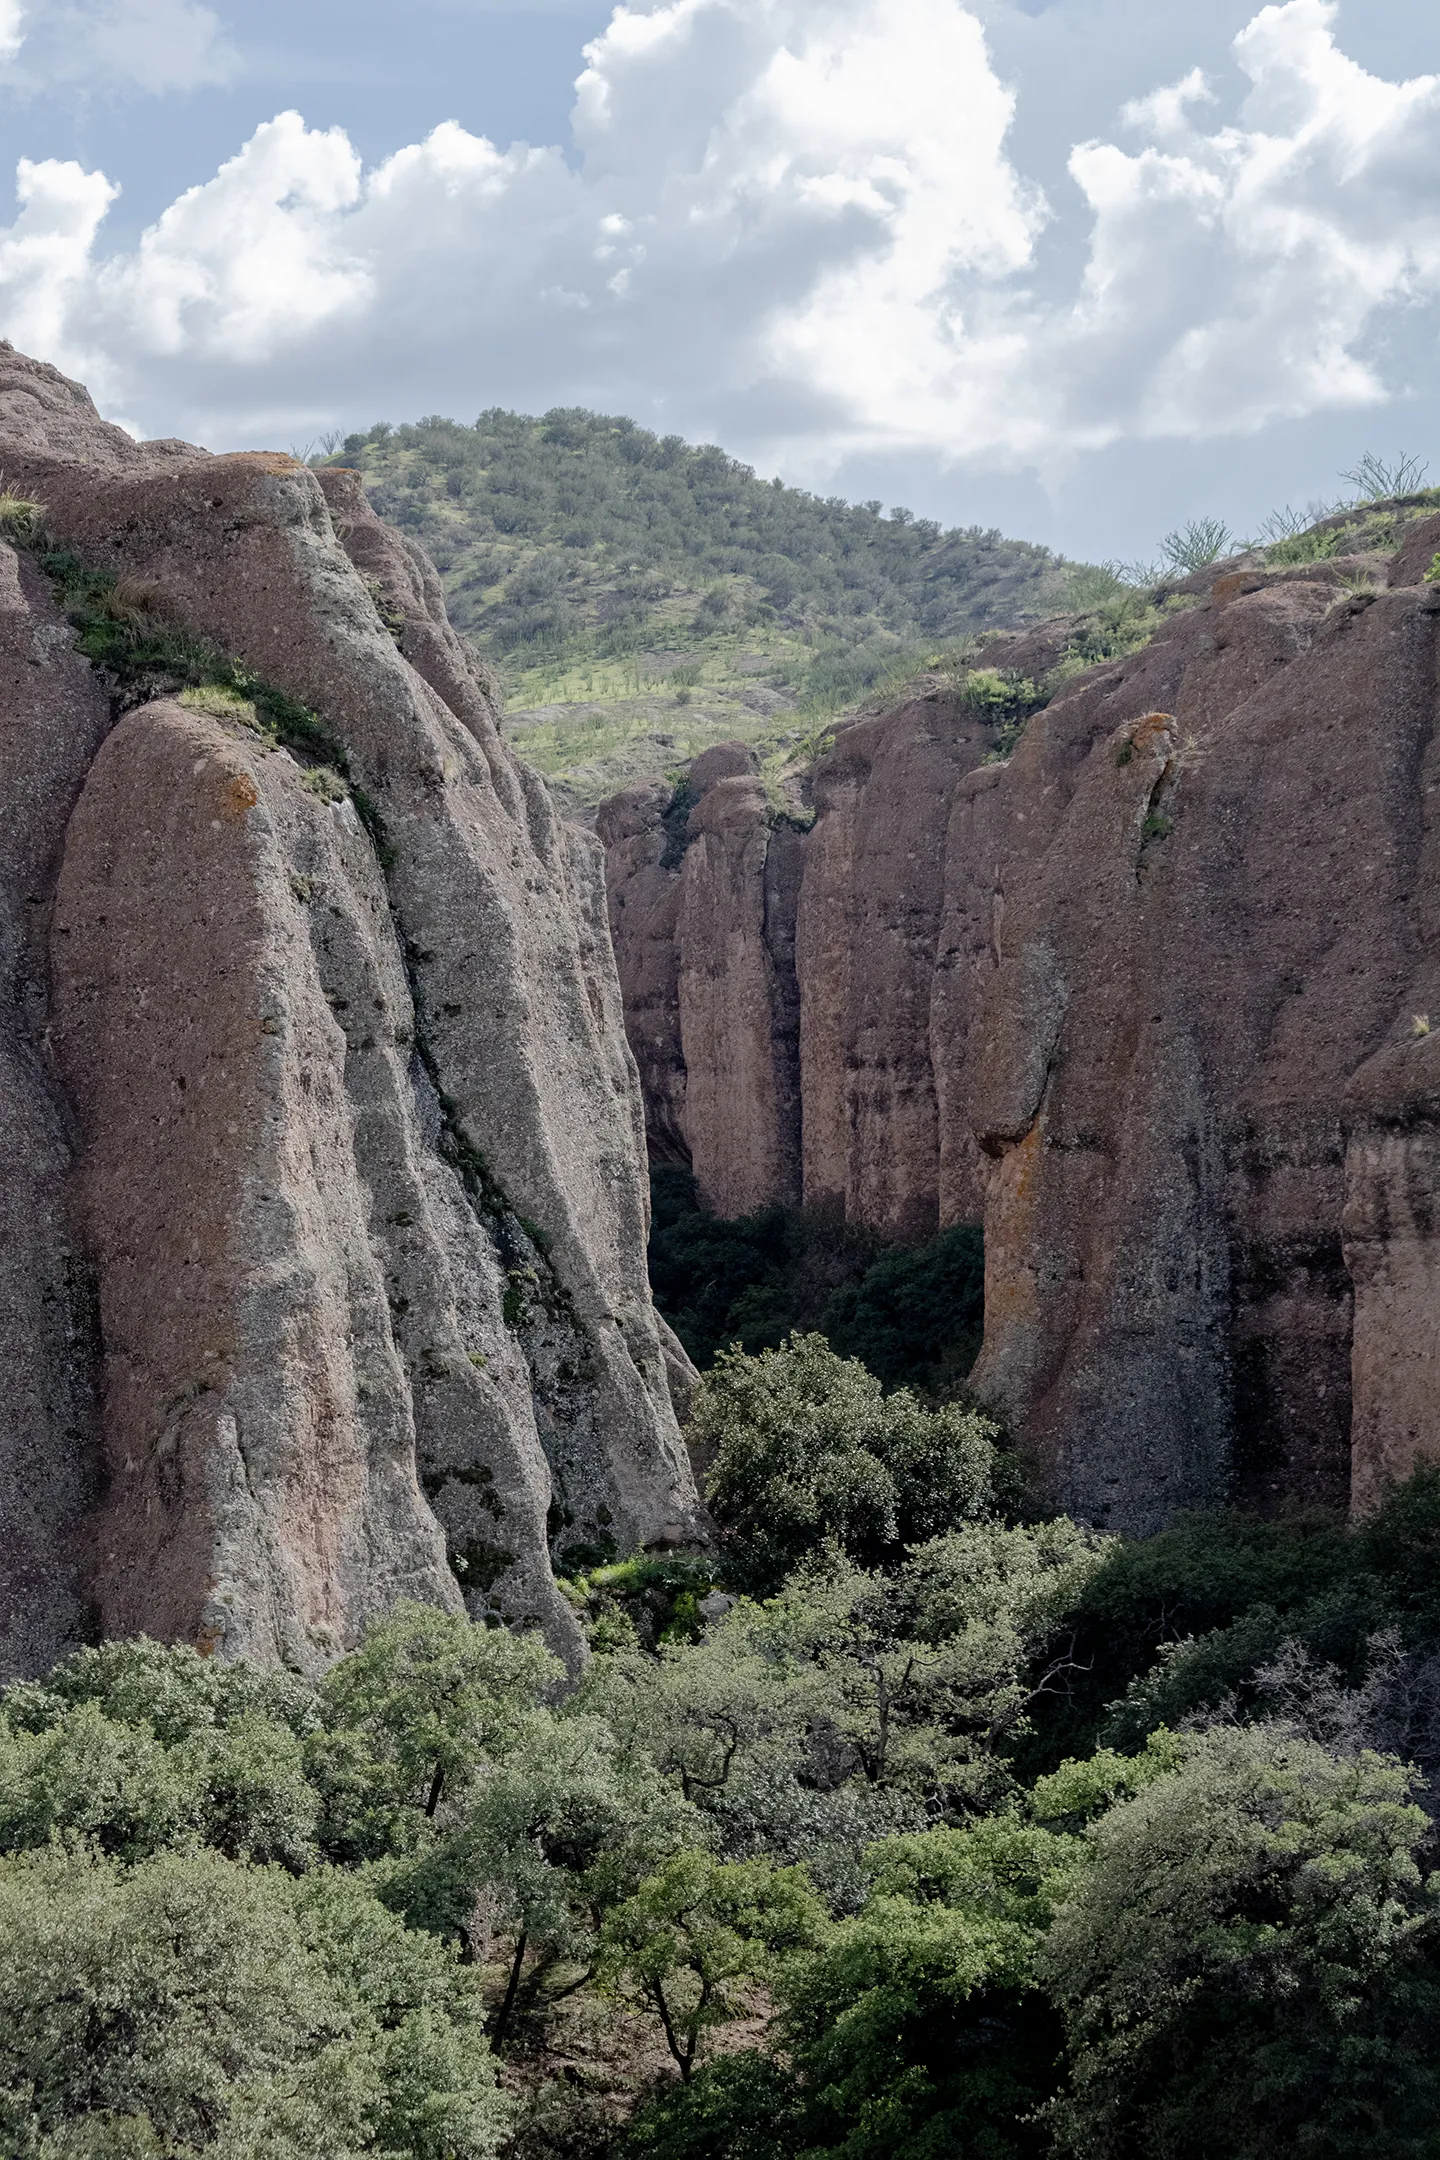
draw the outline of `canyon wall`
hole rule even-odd
[[[1371,1506],[1388,1480],[1440,1455],[1440,859],[1440,747],[1436,734],[1439,517],[1412,522],[1397,553],[1268,571],[1243,565],[1191,581],[1188,601],[1145,649],[1072,678],[1002,758],[994,736],[941,679],[842,730],[813,775],[814,828],[801,837],[775,818],[752,780],[744,833],[728,813],[735,904],[697,907],[712,784],[689,817],[690,844],[662,870],[664,791],[618,798],[601,813],[621,983],[649,985],[648,1030],[634,1033],[647,1093],[713,1207],[790,1196],[905,1239],[983,1218],[987,1251],[986,1333],[972,1385],[1006,1417],[1048,1498],[1111,1527],[1144,1530],[1195,1504]],[[723,1122],[700,1116],[737,936],[748,956],[747,1015],[798,1008],[797,1119],[782,1130],[762,1089],[732,1085]],[[765,920],[768,853],[800,851],[792,972],[757,967],[753,923]],[[1042,636],[987,649],[986,664],[1042,673]],[[661,1013],[666,983],[689,986]]]
[[[608,938],[599,846],[555,817],[542,784],[505,750],[487,676],[448,626],[434,569],[370,512],[356,478],[271,454],[213,457],[182,443],[137,443],[99,420],[83,389],[0,345],[0,464],[8,491],[43,504],[45,541],[97,575],[103,603],[227,655],[313,716],[315,749],[283,746],[245,695],[201,685],[137,698],[81,659],[33,542],[0,548],[0,957],[8,989],[0,1035],[0,1667],[31,1671],[83,1636],[138,1632],[317,1670],[402,1595],[542,1629],[573,1661],[579,1636],[551,1566],[693,1537],[698,1507],[668,1388],[687,1366],[648,1298],[642,1104]]]

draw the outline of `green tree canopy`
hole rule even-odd
[[[131,1867],[55,1850],[0,1862],[0,2142],[7,2153],[62,2154],[266,2156],[266,2160],[347,2160],[364,2152],[426,2160],[486,2160],[500,2145],[511,2111],[496,2090],[473,1980],[434,1939],[407,1931],[353,1880],[322,1873],[300,1883],[278,1871],[242,1867],[213,1854],[163,1855]]]
[[[790,1568],[829,1539],[862,1566],[898,1560],[903,1549],[990,1509],[995,1487],[995,1429],[978,1412],[956,1405],[929,1411],[907,1390],[885,1395],[880,1383],[858,1360],[838,1357],[819,1334],[795,1335],[780,1348],[753,1356],[723,1351],[697,1390],[689,1428],[698,1453],[714,1456],[706,1491],[724,1538],[727,1570],[740,1586],[763,1593],[777,1588]]]
[[[1436,1894],[1419,1861],[1430,1826],[1412,1797],[1414,1774],[1373,1752],[1346,1761],[1279,1728],[1220,1728],[1187,1740],[1180,1763],[1101,1816],[1091,1832],[1091,1858],[1055,1915],[1040,1965],[1066,2021],[1073,2084],[1055,2119],[1063,2150],[1106,2160],[1205,2160],[1218,2151],[1242,2160],[1283,2153],[1384,2160],[1434,2151],[1440,1987],[1435,1966]]]

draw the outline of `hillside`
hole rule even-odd
[[[470,426],[437,417],[351,436],[328,462],[358,468],[376,511],[420,542],[440,568],[451,618],[500,673],[508,698],[507,732],[574,808],[591,806],[622,783],[676,766],[717,740],[740,737],[774,750],[798,747],[826,715],[919,661],[934,644],[1043,617],[1064,600],[1067,567],[1047,550],[977,528],[947,531],[902,509],[825,499],[762,478],[720,450],[651,434],[628,420],[567,409],[536,418],[492,409]]]

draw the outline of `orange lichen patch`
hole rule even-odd
[[[243,770],[232,775],[225,787],[222,798],[222,809],[225,815],[236,822],[259,801],[259,789],[250,773]]]
[[[1153,712],[1142,717],[1131,730],[1129,739],[1135,751],[1140,754],[1163,752],[1169,753],[1171,735],[1175,724],[1173,715],[1161,712]]]
[[[1037,1203],[1037,1177],[1043,1141],[1039,1116],[1020,1140],[1004,1150],[990,1184],[986,1216],[986,1300],[987,1324],[999,1316],[1011,1321],[1031,1312],[1034,1302],[1033,1272],[1027,1266],[1014,1264],[1030,1251],[1031,1220]]]
[[[1266,572],[1251,569],[1227,573],[1216,580],[1211,591],[1212,602],[1216,609],[1222,609],[1238,598],[1263,588],[1267,580]]]

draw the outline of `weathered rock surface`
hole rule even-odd
[[[624,792],[603,806],[597,824],[610,858],[610,928],[616,950],[625,954],[626,1018],[644,1082],[651,1153],[660,1160],[689,1160],[705,1204],[724,1216],[744,1215],[777,1199],[794,1203],[800,1195],[798,1025],[795,944],[802,834],[789,820],[773,818],[748,745],[718,744],[693,762],[688,791],[694,800],[679,831],[669,789],[648,786]]]
[[[8,999],[0,1049],[6,1104],[0,1206],[22,1229],[0,1262],[6,1351],[22,1379],[0,1410],[0,1502],[9,1532],[0,1604],[9,1669],[32,1666],[89,1622],[317,1667],[402,1594],[539,1624],[571,1654],[577,1631],[551,1577],[551,1557],[680,1542],[696,1532],[697,1504],[665,1377],[686,1372],[648,1299],[642,1106],[609,945],[598,844],[555,818],[543,787],[501,744],[489,678],[448,626],[431,566],[373,517],[355,480],[264,454],[216,458],[181,444],[138,445],[101,422],[78,387],[0,346],[0,451],[8,486],[44,502],[50,533],[91,567],[146,581],[173,617],[311,708],[338,742],[372,830],[332,775],[312,774],[204,692],[138,707],[118,719],[29,563],[5,556],[0,594],[7,801],[23,804],[0,853]]]
[[[1095,1520],[1134,1530],[1225,1497],[1269,1509],[1303,1501],[1371,1506],[1387,1480],[1440,1455],[1440,929],[1436,712],[1440,588],[1424,581],[1440,541],[1434,518],[1411,524],[1399,552],[1268,571],[1246,563],[1190,581],[1192,603],[1142,652],[1079,676],[1028,726],[1008,761],[982,761],[990,739],[940,694],[848,727],[814,773],[815,827],[803,840],[796,946],[803,1200],[904,1237],[983,1214],[987,1243],[987,1334],[973,1384],[1007,1416],[1049,1496]],[[713,1193],[760,1152],[731,1122],[701,1184]],[[611,849],[611,917],[625,920],[626,859]],[[707,950],[724,954],[731,921],[706,927]],[[706,1086],[686,1051],[684,1103]],[[617,934],[622,982],[629,983],[636,952]],[[634,805],[627,847],[637,856],[645,815]],[[666,911],[653,884],[649,912],[660,942]],[[648,980],[663,983],[668,961],[647,949]],[[691,1149],[712,1143],[685,1110]]]

